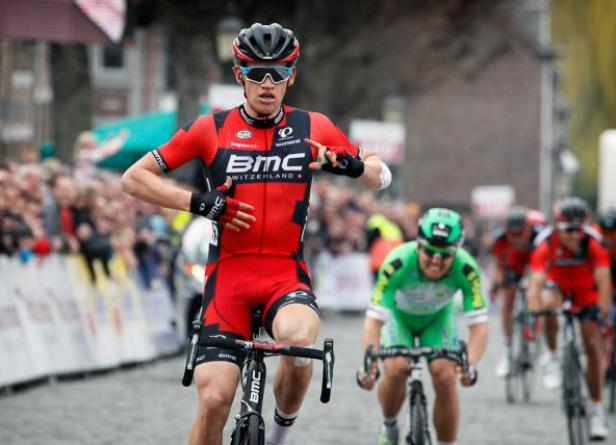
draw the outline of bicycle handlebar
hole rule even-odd
[[[426,347],[415,348],[401,347],[382,348],[378,351],[374,351],[371,345],[367,349],[364,358],[364,369],[367,373],[370,369],[374,360],[396,357],[406,357],[416,361],[422,357],[437,358],[445,358],[453,361],[457,363],[462,367],[463,373],[468,373],[470,367],[468,359],[467,347],[465,341],[460,341],[460,348],[456,350],[441,348],[443,349],[437,349]]]
[[[247,341],[239,339],[216,337],[206,337],[200,341],[201,346],[250,351],[259,351],[274,355],[282,355],[308,358],[323,361],[323,374],[320,399],[322,403],[328,403],[331,397],[331,393],[333,385],[333,370],[335,358],[332,339],[328,338],[324,340],[323,350],[311,348],[293,346],[277,343],[254,341]]]

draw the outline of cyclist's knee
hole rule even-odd
[[[280,312],[274,321],[273,330],[276,341],[282,343],[294,346],[307,347],[313,345],[318,335],[319,323],[319,317],[313,312],[304,313],[300,323],[296,314]],[[306,308],[310,311],[312,309]],[[309,314],[312,316],[307,316]]]
[[[409,365],[408,361],[403,358],[399,357],[397,358],[392,358],[384,360],[383,364],[384,374],[387,379],[393,382],[399,382],[400,384],[404,383],[408,376],[409,370]]]
[[[433,385],[436,392],[447,392],[455,389],[457,376],[456,377],[455,369],[452,363],[448,361],[439,360],[432,363],[430,369]]]
[[[224,421],[232,403],[235,393],[213,384],[205,384],[198,388],[199,400],[199,410],[210,419],[219,418]]]

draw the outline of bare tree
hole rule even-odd
[[[73,147],[75,139],[81,131],[91,128],[92,118],[92,88],[89,70],[89,60],[87,48],[84,44],[65,44],[53,43],[51,47],[51,60],[52,82],[54,95],[53,108],[53,134],[55,142],[56,157],[66,163],[73,164]]]

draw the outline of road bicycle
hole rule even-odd
[[[372,347],[367,348],[364,359],[364,370],[371,370],[374,360],[396,357],[405,357],[410,359],[411,364],[407,381],[409,406],[410,426],[406,439],[407,445],[432,445],[432,440],[428,422],[427,401],[422,383],[423,369],[422,356],[428,359],[441,358],[449,359],[459,364],[465,374],[469,372],[468,356],[465,342],[460,341],[458,350],[444,349],[436,349],[425,347],[397,347],[383,348],[375,352]]]
[[[523,401],[527,403],[530,401],[533,385],[535,380],[534,376],[535,364],[539,350],[539,343],[529,340],[528,330],[535,327],[529,326],[528,319],[528,313],[525,289],[520,287],[516,293],[512,318],[512,325],[513,329],[509,351],[509,357],[510,369],[505,379],[506,399],[509,403],[513,403],[517,400],[520,393]]]
[[[564,318],[563,333],[562,364],[562,402],[566,417],[567,431],[570,445],[583,445],[587,443],[589,435],[587,404],[588,400],[583,367],[581,361],[582,354],[575,325],[575,317],[579,310],[572,306],[572,295],[564,298],[562,308],[533,312],[532,316],[539,316],[560,315]]]
[[[192,380],[197,343],[203,346],[246,351],[247,355],[242,368],[241,382],[242,386],[242,396],[239,413],[235,417],[235,424],[231,438],[231,445],[263,445],[265,440],[265,424],[262,415],[262,409],[266,379],[266,371],[265,358],[277,355],[282,355],[320,360],[323,362],[322,380],[320,399],[322,403],[329,403],[333,382],[334,353],[333,340],[328,338],[324,340],[323,349],[310,348],[291,346],[273,342],[256,341],[261,331],[261,311],[257,310],[253,312],[252,342],[238,339],[217,337],[206,337],[199,339],[199,334],[201,326],[201,317],[195,318],[193,333],[190,343],[182,384],[188,387]]]

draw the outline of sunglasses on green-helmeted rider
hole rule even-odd
[[[425,241],[420,240],[419,245],[422,251],[430,258],[438,254],[444,261],[454,256],[457,252],[457,248],[452,246],[445,248],[437,248],[432,246]]]
[[[267,76],[269,76],[274,85],[288,80],[293,73],[293,67],[285,66],[248,66],[239,68],[246,79],[252,82],[260,84],[264,82]]]

